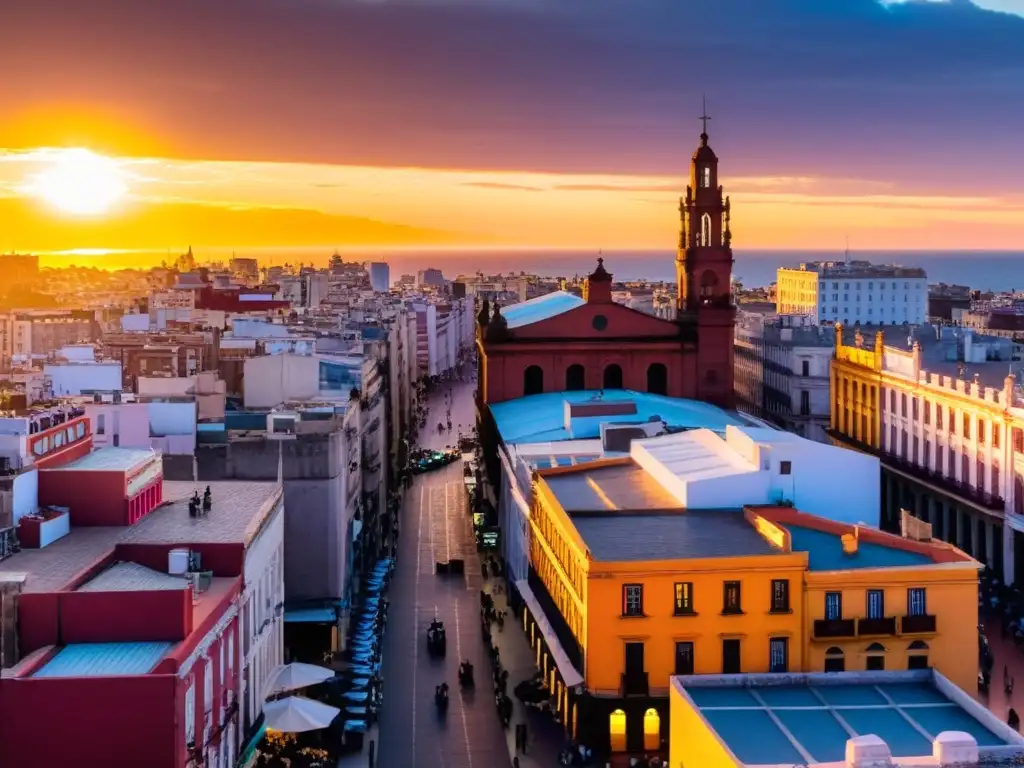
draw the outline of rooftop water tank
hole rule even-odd
[[[176,549],[171,549],[168,554],[168,574],[176,576],[183,576],[188,573],[189,567],[189,549],[178,548]]]

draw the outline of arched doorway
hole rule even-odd
[[[524,396],[544,393],[544,378],[542,369],[538,366],[532,365],[525,369],[524,374]]]
[[[667,395],[667,367],[662,363],[652,363],[647,370],[647,391],[652,394]]]
[[[617,364],[610,364],[604,369],[603,378],[603,389],[623,389],[623,375],[621,367]]]
[[[583,365],[579,364],[573,364],[566,369],[565,380],[565,387],[566,391],[580,391],[585,389],[585,370]]]
[[[647,752],[657,752],[660,748],[660,717],[656,709],[650,708],[645,712],[643,722],[644,744],[644,750]]]
[[[625,752],[627,747],[626,736],[626,715],[623,709],[616,709],[610,714],[609,721],[610,749],[613,752]]]
[[[912,670],[925,669],[929,669],[929,659],[928,655],[929,647],[926,642],[919,640],[914,640],[908,647],[908,669]]]
[[[838,647],[830,647],[825,653],[825,659],[824,672],[841,672],[845,671],[845,659],[843,650]]]

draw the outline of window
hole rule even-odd
[[[724,582],[723,599],[723,613],[728,614],[737,614],[742,613],[741,604],[741,582],[737,581],[728,581]]]
[[[711,184],[711,170],[709,166],[705,166],[702,170],[702,187],[706,188],[710,188]]]
[[[770,667],[769,671],[773,673],[784,673],[788,672],[788,638],[784,637],[770,638]]]
[[[792,471],[792,461],[785,460],[780,462],[780,475],[790,475]]]
[[[936,408],[936,427],[939,431],[943,429],[943,410],[941,406],[937,405]]]
[[[908,417],[908,399],[905,393],[901,395],[901,412],[903,417]]]
[[[539,366],[531,365],[524,370],[524,383],[523,388],[525,397],[526,396],[544,393],[544,378],[543,371]]]
[[[800,392],[800,413],[805,416],[810,415],[810,393],[805,390]]]
[[[623,597],[622,616],[636,617],[643,616],[643,586],[638,584],[628,584],[623,586]]]
[[[907,595],[907,612],[909,616],[922,616],[927,615],[926,592],[925,588],[908,588]]]
[[[845,662],[844,653],[842,649],[838,647],[830,647],[825,654],[825,661],[824,672],[841,672],[845,671]]]
[[[987,435],[986,422],[982,420],[979,420],[977,426],[977,441],[979,445],[983,445],[986,443]]]
[[[579,364],[572,364],[566,370],[566,391],[580,391],[585,389],[585,370],[583,365]]]
[[[894,390],[890,392],[890,411],[895,414],[897,411],[897,404],[896,393]]]
[[[955,412],[952,407],[949,410],[949,431],[950,435],[956,435],[956,429]]]
[[[604,370],[603,375],[603,389],[623,389],[623,375],[622,368],[617,364],[609,364]]]
[[[694,674],[694,646],[693,642],[687,641],[675,643],[675,675],[690,675]]]
[[[105,425],[106,421],[105,414],[99,414],[97,418],[97,435],[105,435]]]
[[[869,671],[880,671],[885,669],[885,647],[878,643],[872,643],[866,650],[867,657],[866,660],[866,669]]]
[[[912,418],[916,421],[919,415],[919,400],[915,397],[912,401]]]
[[[810,375],[810,361],[806,360],[802,360],[801,362],[802,376],[806,377]]]
[[[842,592],[825,592],[825,619],[830,621],[842,619]]]
[[[992,434],[992,446],[997,449],[1001,447],[1001,431],[999,423],[993,423],[991,432]]]
[[[686,582],[678,582],[674,584],[674,615],[690,615],[694,614],[693,599],[693,587],[692,583]]]
[[[884,617],[884,590],[870,589],[867,592],[866,618],[871,619],[880,619]]]
[[[912,670],[919,669],[929,669],[928,656],[929,647],[924,641],[916,640],[911,643],[908,647],[908,669]]]
[[[962,416],[963,423],[962,426],[962,434],[965,439],[970,439],[971,434],[971,430],[970,415],[965,412]]]
[[[924,422],[926,425],[930,424],[931,416],[931,406],[929,401],[924,401]]]
[[[771,612],[787,612],[790,610],[789,601],[789,581],[785,579],[772,580],[771,607]]]

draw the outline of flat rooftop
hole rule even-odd
[[[781,550],[773,546],[753,528],[740,511],[679,511],[664,514],[604,513],[571,515],[572,523],[595,560],[613,562],[653,560],[691,559],[779,554]]]
[[[544,479],[561,506],[567,512],[581,511],[648,510],[662,509],[679,510],[679,501],[639,465],[631,463],[609,466],[586,467],[586,471],[546,475]]]
[[[163,573],[134,562],[117,562],[77,588],[78,592],[144,591],[179,590],[187,588],[189,583],[182,578]]]
[[[48,467],[43,471],[118,471],[127,472],[152,460],[159,455],[149,449],[143,449],[112,447],[102,447],[70,463],[56,467]]]
[[[50,592],[62,589],[80,573],[122,543],[180,544],[235,543],[247,546],[258,533],[281,497],[280,485],[270,482],[221,481],[204,484],[182,481],[163,481],[164,503],[133,526],[87,527],[73,528],[69,535],[42,549],[21,551],[0,563],[0,571],[26,573],[25,592]],[[206,517],[191,518],[188,513],[188,500],[196,490],[201,494],[208,484],[211,489],[213,507]]]
[[[857,551],[851,555],[843,552],[841,534],[795,525],[785,525],[790,534],[791,551],[804,551],[808,553],[810,571],[832,571],[871,568],[900,567],[912,567],[933,564],[936,560],[926,554],[862,540],[858,542]]]
[[[167,642],[114,642],[110,643],[84,643],[67,645],[60,649],[54,657],[31,676],[36,678],[127,676],[148,674],[166,655],[175,644]]]
[[[518,398],[489,406],[502,440],[509,444],[537,443],[600,438],[600,424],[631,424],[648,422],[655,418],[664,422],[668,427],[676,430],[702,428],[723,431],[728,425],[741,426],[750,424],[743,417],[703,402],[628,390],[584,390],[580,391],[546,393]],[[619,403],[631,403],[635,405],[635,413],[572,418],[569,430],[565,424],[565,406],[567,402],[572,404],[597,403],[608,405]]]
[[[673,678],[673,687],[697,708],[721,742],[746,766],[804,766],[825,763],[845,764],[845,742],[853,736],[875,734],[887,743],[894,758],[931,757],[935,736],[944,731],[964,731],[975,738],[980,748],[1020,746],[1024,755],[1024,740],[964,693],[960,704],[944,692],[956,687],[931,670],[918,672],[836,673],[785,676],[788,682],[779,684],[781,675],[733,675]]]

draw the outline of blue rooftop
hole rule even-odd
[[[771,675],[725,676],[746,678],[741,685],[685,677],[676,679],[719,738],[743,764],[752,765],[802,765],[845,761],[845,742],[853,735],[875,734],[887,743],[894,757],[916,757],[932,755],[932,742],[941,731],[964,731],[973,736],[980,747],[1024,746],[1024,741],[998,735],[1003,723],[979,707],[979,717],[941,693],[931,672],[919,673],[885,672],[893,682],[857,682],[865,673],[837,673],[804,676],[804,683],[775,685]]]
[[[505,320],[508,328],[514,328],[527,325],[556,316],[583,305],[585,301],[580,297],[564,291],[558,291],[502,308],[501,313]]]
[[[160,662],[174,645],[168,642],[117,642],[111,643],[91,643],[71,644],[64,647],[44,666],[34,673],[32,677],[88,677],[146,675]]]
[[[703,428],[722,431],[729,425],[744,426],[746,422],[713,405],[693,400],[674,398],[629,390],[588,390],[584,391],[556,392],[528,396],[495,404],[489,406],[503,441],[512,444],[522,444],[580,439],[597,439],[600,435],[601,423],[629,423],[646,422],[656,415],[671,428]],[[601,403],[610,404],[626,401],[636,405],[636,413],[577,418],[572,419],[571,431],[565,428],[565,402],[582,403],[595,401],[599,394]]]
[[[848,555],[843,552],[840,536],[828,532],[795,525],[787,525],[791,538],[791,551],[807,551],[809,558],[809,568],[813,571],[833,571],[869,568],[910,567],[934,564],[933,558],[923,554],[860,540],[856,554]]]

